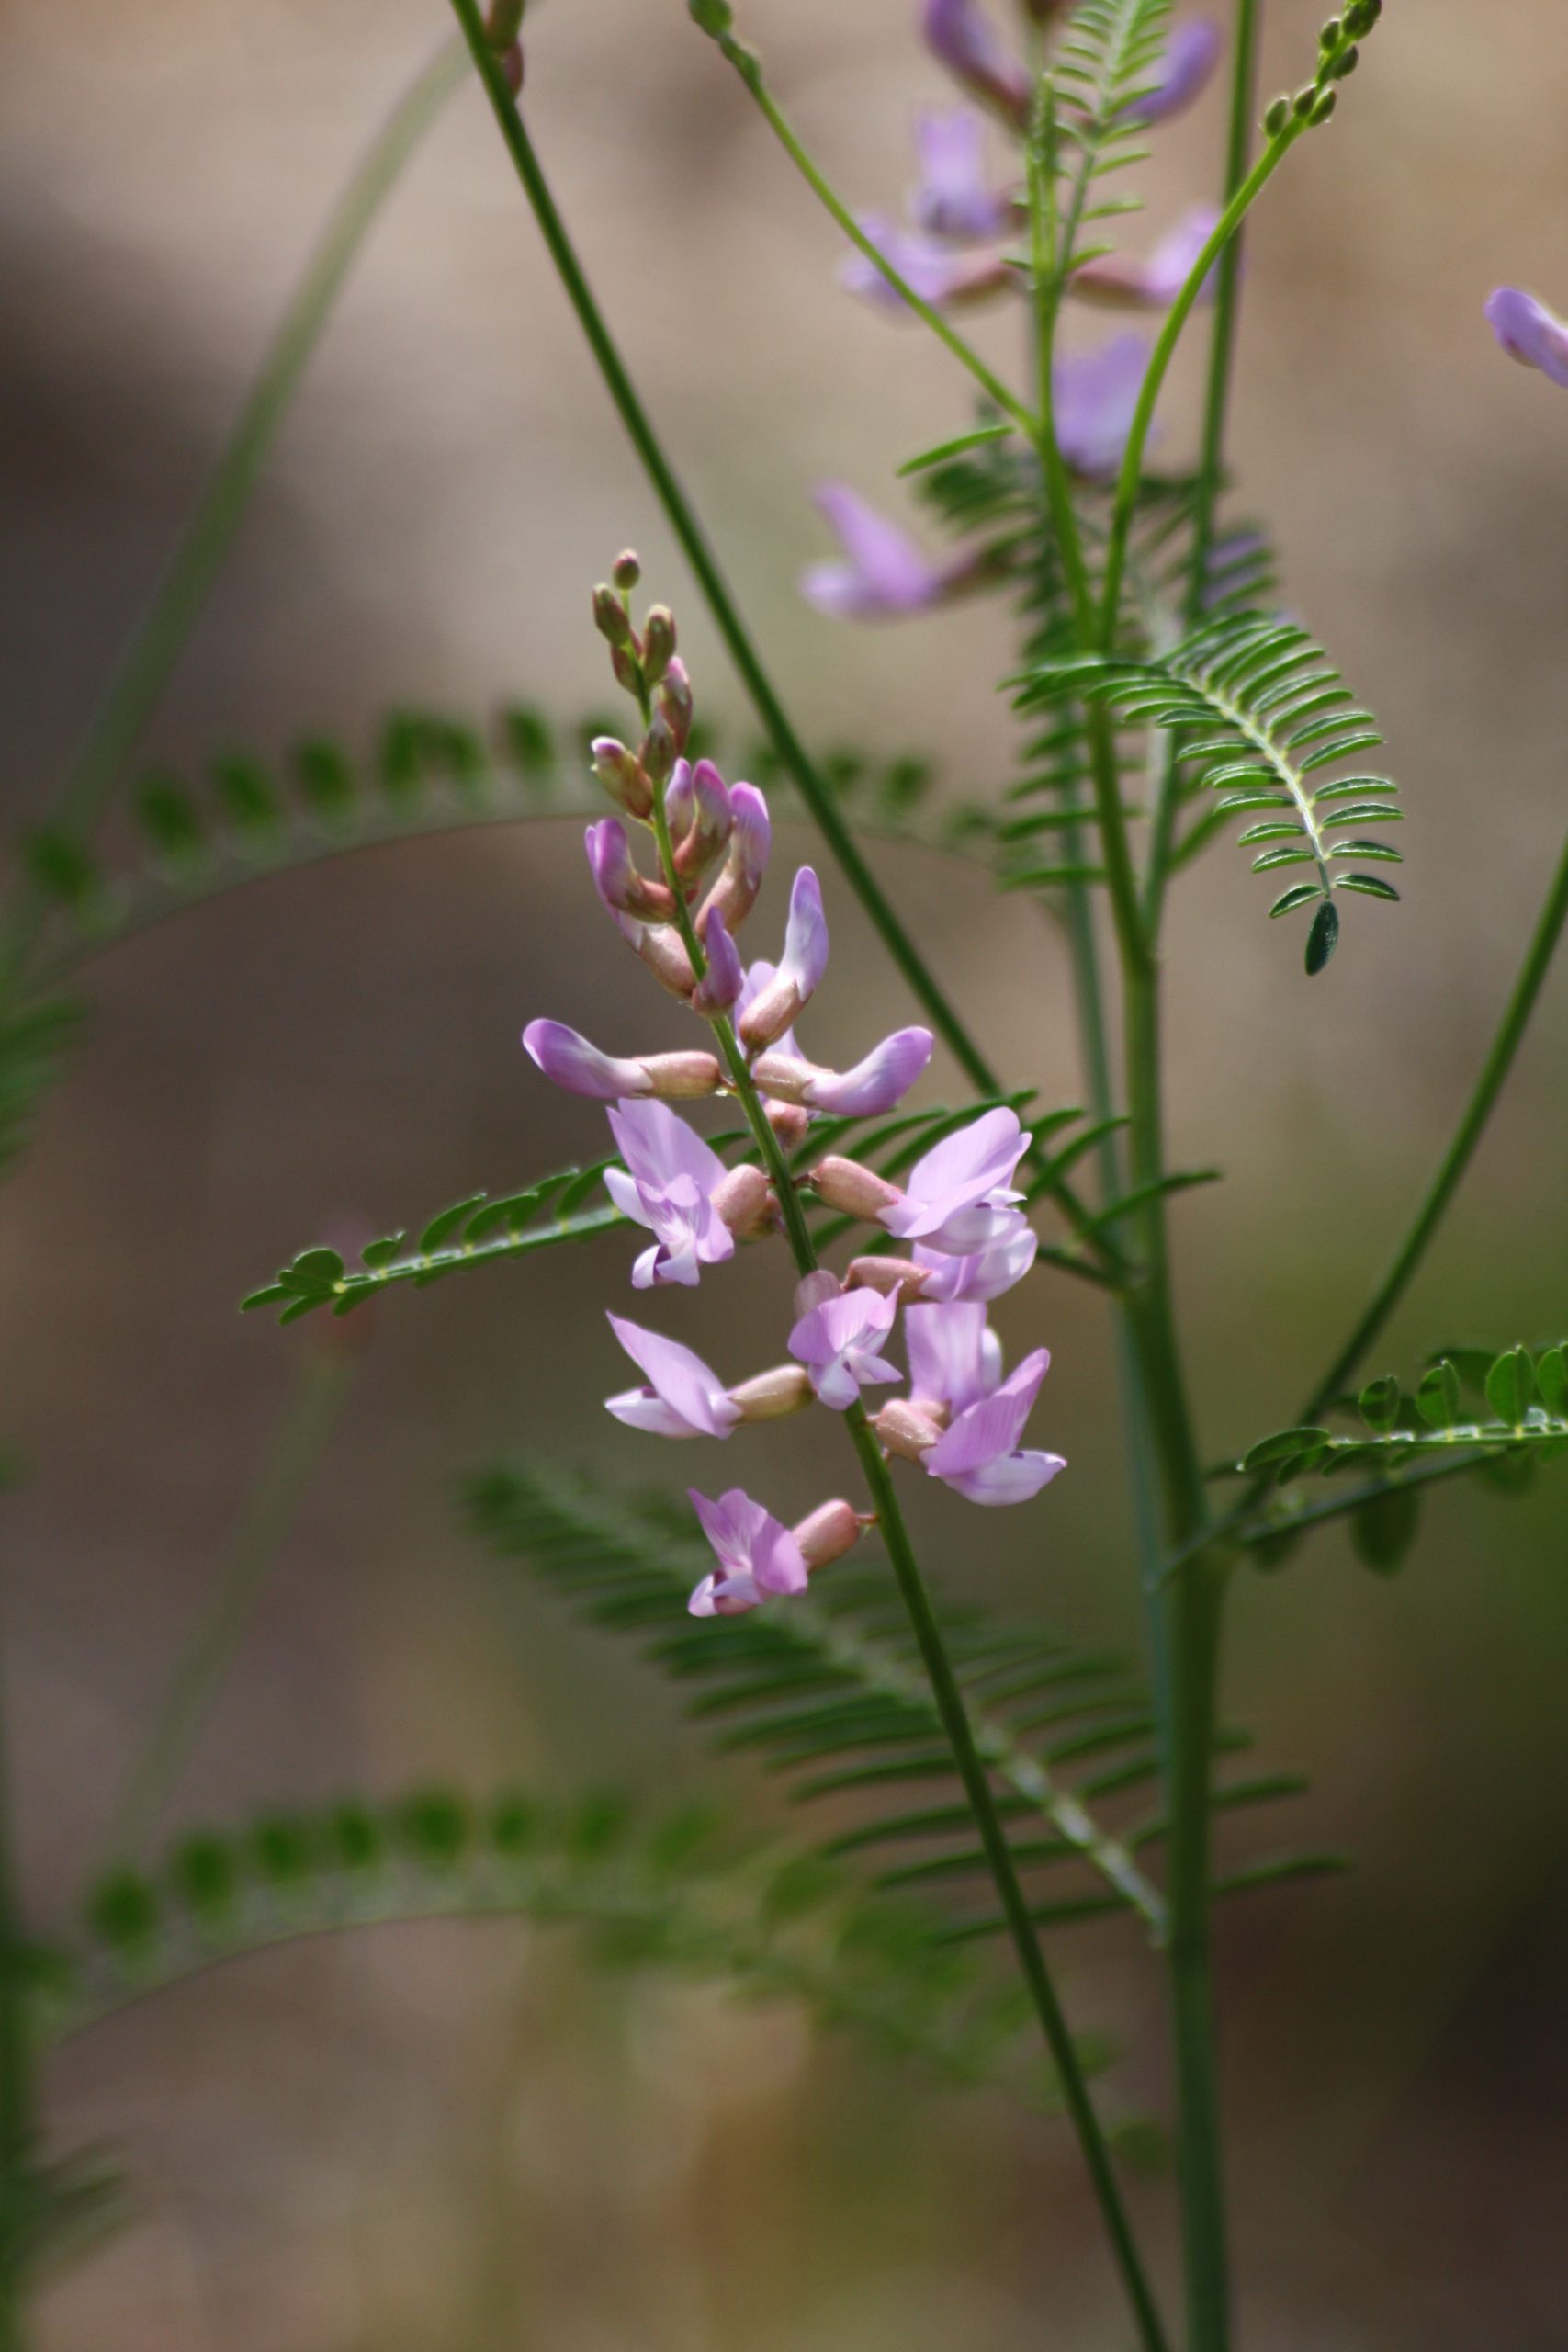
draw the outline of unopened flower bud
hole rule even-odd
[[[602,582],[592,592],[592,611],[595,628],[612,647],[635,651],[637,643],[624,600],[615,588]]]
[[[728,847],[734,830],[734,816],[728,789],[714,762],[703,758],[690,769],[691,819],[689,828],[676,848],[674,865],[690,899]],[[705,939],[707,923],[702,925]]]
[[[632,943],[637,954],[660,984],[672,994],[689,1001],[696,986],[696,978],[685,945],[678,930],[671,924],[648,924],[639,928]]]
[[[1342,38],[1343,27],[1340,17],[1332,17],[1323,25],[1320,34],[1320,48],[1325,51],[1332,51]]]
[[[641,1057],[640,1067],[647,1084],[641,1091],[665,1100],[698,1099],[716,1093],[722,1082],[722,1072],[716,1057],[704,1051],[683,1051]]]
[[[625,594],[634,591],[641,579],[641,569],[639,558],[634,550],[626,549],[618,556],[612,569],[612,579],[615,588]]]
[[[501,60],[502,71],[508,88],[513,97],[519,96],[523,88],[525,77],[525,59],[521,43],[515,42],[502,53]]]
[[[1292,103],[1293,113],[1299,117],[1305,118],[1311,114],[1317,99],[1317,89],[1314,84],[1304,85],[1297,91]]]
[[[726,864],[695,920],[701,936],[713,911],[717,909],[734,937],[760,892],[771,846],[771,822],[764,797],[755,786],[742,781],[729,789],[729,804],[733,825]]]
[[[1263,126],[1268,137],[1277,139],[1284,130],[1290,119],[1290,102],[1282,94],[1271,102],[1265,114]]]
[[[747,1163],[730,1171],[709,1195],[715,1211],[728,1230],[739,1238],[755,1238],[771,1230],[777,1218],[777,1204],[763,1169]]]
[[[672,732],[661,713],[656,712],[641,745],[640,757],[644,771],[656,788],[668,783],[675,766],[677,752]]]
[[[591,744],[592,772],[596,779],[626,813],[639,820],[647,820],[652,811],[652,792],[650,782],[634,753],[616,739],[607,736],[594,737]]]
[[[1337,105],[1337,91],[1331,87],[1323,92],[1317,98],[1311,111],[1310,121],[1314,127],[1327,122],[1331,119]]]
[[[643,876],[636,865],[626,829],[617,818],[605,818],[589,828],[584,841],[595,887],[606,909],[616,917],[624,915],[646,922],[669,922],[674,910],[673,896],[666,885]]]
[[[795,1148],[805,1139],[810,1126],[810,1115],[805,1106],[771,1099],[764,1106],[771,1128],[786,1152]]]
[[[810,1182],[824,1204],[834,1210],[872,1221],[903,1197],[898,1188],[868,1168],[840,1156],[829,1155],[810,1171]],[[763,1063],[780,1057],[763,1057]]]
[[[1331,78],[1337,81],[1345,79],[1355,70],[1359,59],[1359,48],[1352,43],[1335,62],[1328,69]]]
[[[680,657],[676,654],[668,662],[656,693],[656,707],[668,723],[679,749],[683,752],[690,738],[694,714],[694,697],[687,671]]]
[[[862,1287],[874,1289],[886,1295],[897,1292],[909,1301],[919,1299],[930,1280],[930,1270],[896,1256],[873,1254],[858,1257],[851,1262],[845,1276],[845,1289]]]
[[[824,1503],[795,1526],[793,1532],[809,1571],[829,1565],[846,1555],[860,1539],[865,1525],[852,1505],[840,1498]]]
[[[486,39],[491,47],[498,51],[504,51],[517,41],[521,31],[525,10],[525,0],[490,0],[485,27]]]
[[[894,1399],[881,1408],[873,1423],[877,1438],[888,1453],[918,1463],[943,1433],[936,1421],[913,1403],[905,1399]]]
[[[665,790],[665,807],[666,820],[671,841],[678,846],[692,823],[694,811],[694,796],[690,764],[684,758],[677,759]]]
[[[611,664],[615,680],[625,692],[640,702],[645,689],[645,682],[641,667],[635,651],[615,643],[611,649]]]
[[[753,1422],[786,1417],[803,1408],[812,1401],[813,1392],[806,1367],[792,1363],[780,1365],[756,1376],[728,1392],[730,1402],[739,1408],[741,1421]]]
[[[654,605],[649,609],[645,618],[643,635],[643,668],[649,684],[655,684],[662,678],[676,650],[676,631],[673,615],[667,605]]]

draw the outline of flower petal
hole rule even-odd
[[[1029,1500],[1066,1465],[1064,1458],[1045,1452],[1022,1451],[1005,1455],[972,1472],[948,1475],[943,1481],[970,1501],[983,1506],[1003,1507]]]
[[[956,1257],[934,1249],[927,1242],[916,1242],[912,1253],[915,1263],[927,1273],[920,1298],[932,1303],[964,1301],[988,1302],[1012,1288],[1031,1270],[1041,1244],[1021,1212],[1013,1211],[1003,1233],[980,1251]]]
[[[911,1027],[891,1034],[849,1071],[842,1073],[823,1072],[811,1078],[803,1091],[808,1107],[830,1114],[861,1116],[875,1115],[894,1108],[926,1069],[934,1046],[931,1032],[919,1027]]]
[[[1508,356],[1523,365],[1540,369],[1555,384],[1568,389],[1568,325],[1535,297],[1517,288],[1497,288],[1487,300],[1484,314],[1500,345]]]
[[[960,1413],[926,1457],[926,1465],[934,1476],[964,1475],[978,1470],[1015,1450],[1050,1362],[1048,1351],[1042,1349],[1033,1351],[995,1392]]]
[[[564,1023],[548,1020],[535,1020],[524,1031],[522,1043],[532,1059],[546,1076],[566,1091],[603,1101],[644,1095],[649,1091],[649,1077],[636,1059],[610,1057]]]
[[[661,1102],[649,1099],[620,1101],[607,1116],[619,1152],[633,1178],[649,1187],[664,1187],[679,1175],[690,1176],[703,1193],[711,1193],[723,1181],[727,1171],[717,1154],[688,1124]],[[606,1185],[614,1171],[606,1171]]]
[[[682,1343],[642,1329],[611,1313],[607,1318],[620,1344],[645,1374],[658,1397],[687,1425],[692,1433],[728,1438],[739,1416],[723,1386],[707,1365]]]
[[[987,1362],[986,1307],[980,1303],[918,1304],[906,1309],[905,1332],[910,1369],[910,1396],[923,1402],[943,1403],[958,1415],[986,1396],[997,1384]]]
[[[1007,197],[990,188],[985,167],[985,125],[982,117],[967,107],[922,110],[917,117],[915,129],[920,180],[912,194],[911,209],[920,229],[936,237],[981,240],[999,236],[1010,223],[1011,208]]]

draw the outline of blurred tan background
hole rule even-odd
[[[652,1986],[628,1995],[592,1977],[570,1946],[502,1928],[398,1930],[252,1961],[75,2044],[50,2079],[53,2140],[112,2143],[130,2166],[135,2226],[50,2293],[44,2352],[1090,2352],[1124,2341],[1074,2165],[1061,2136],[816,2050],[789,2017],[738,2018],[716,1996]],[[1493,347],[1480,305],[1516,280],[1568,306],[1568,17],[1542,1],[1394,0],[1332,130],[1294,157],[1258,217],[1234,443],[1249,504],[1271,515],[1289,594],[1378,709],[1405,785],[1405,904],[1353,910],[1331,972],[1309,988],[1297,941],[1263,921],[1263,899],[1225,849],[1183,886],[1170,938],[1173,1152],[1232,1178],[1182,1204],[1175,1228],[1206,1442],[1217,1453],[1288,1414],[1369,1283],[1474,1069],[1568,810],[1568,400]],[[616,1044],[660,1017],[592,905],[574,827],[538,825],[382,851],[262,886],[164,927],[97,970],[90,1038],[7,1204],[0,1249],[6,1432],[32,1465],[6,1507],[7,1658],[28,1895],[45,1930],[66,1923],[116,1795],[290,1385],[300,1336],[233,1313],[238,1296],[333,1219],[411,1222],[482,1183],[498,1190],[598,1146],[589,1107],[551,1093],[516,1046],[522,1023],[550,1012]],[[1246,2342],[1255,2352],[1556,2352],[1567,2336],[1568,1564],[1562,1477],[1522,1506],[1457,1494],[1433,1514],[1405,1575],[1369,1578],[1337,1536],[1236,1592],[1229,1709],[1266,1726],[1261,1754],[1307,1765],[1310,1842],[1348,1842],[1355,1875],[1258,1901],[1223,1936]],[[444,32],[440,0],[5,0],[0,7],[0,733],[16,811],[36,805],[67,760],[320,221],[370,129]],[[581,350],[485,111],[465,91],[400,189],[337,318],[147,750],[193,765],[214,749],[335,729],[367,739],[389,702],[477,713],[534,695],[568,716],[605,700],[584,591],[615,549],[678,604],[700,693],[743,718],[721,659]],[[675,0],[551,0],[532,30],[532,125],[637,373],[810,736],[931,750],[964,791],[1005,781],[1010,728],[992,682],[1010,664],[1004,615],[872,632],[834,628],[798,603],[795,574],[823,547],[808,486],[825,474],[894,505],[891,464],[967,417],[967,397],[942,354],[840,296],[838,244]],[[387,1303],[325,1469],[206,1734],[169,1824],[437,1776],[479,1787],[705,1784],[714,1769],[627,1657],[570,1628],[474,1551],[455,1523],[452,1487],[468,1465],[519,1440],[630,1476],[653,1464],[611,1434],[596,1402],[619,1372],[599,1311],[624,1295],[619,1244]],[[1073,1471],[1032,1513],[922,1521],[938,1568],[1100,1641],[1134,1633],[1104,1318],[1094,1299],[1043,1275],[1005,1317],[1013,1343],[1043,1330],[1056,1358],[1040,1414]],[[1568,1325],[1562,1216],[1568,978],[1556,975],[1517,1080],[1428,1272],[1373,1370],[1453,1340],[1548,1339]],[[913,35],[914,0],[750,0],[747,19],[795,113],[857,204],[891,207],[910,174],[907,120],[944,93]],[[886,858],[888,886],[1010,1077],[1071,1100],[1077,1086],[1059,945],[1034,913],[912,850]],[[1076,2016],[1128,2036],[1125,2083],[1156,2103],[1163,2088],[1155,1992],[1116,1932],[1059,1954]],[[863,926],[829,879],[837,983],[813,1017],[813,1044],[856,1051],[907,1008]],[[1221,136],[1217,99],[1161,137],[1157,214],[1208,191]],[[1264,80],[1300,79],[1317,31],[1305,0],[1274,0]],[[682,1329],[723,1355],[735,1294],[711,1284]]]

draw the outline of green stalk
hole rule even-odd
[[[464,77],[462,46],[451,40],[442,46],[400,99],[348,181],[288,303],[244,403],[154,594],[121,653],[46,822],[76,841],[86,836],[102,815],[165,687],[247,510],[258,481],[339,294],[389,194],[441,109]],[[15,919],[22,935],[12,943],[12,956],[24,955],[38,911],[34,895],[23,886]]]
[[[975,1041],[887,900],[783,708],[696,515],[663,451],[584,275],[512,93],[484,37],[477,0],[450,0],[489,96],[503,140],[550,255],[615,408],[687,560],[760,721],[838,864],[897,967],[972,1085],[984,1095],[1003,1092],[1000,1078]],[[1048,1156],[1033,1155],[1030,1163],[1047,1177],[1047,1190],[1078,1236],[1092,1223],[1071,1186],[1050,1175]],[[1105,1270],[1115,1275],[1122,1262],[1113,1243],[1093,1244]]]
[[[1187,624],[1194,628],[1201,618],[1209,557],[1213,546],[1215,511],[1224,470],[1224,447],[1239,314],[1240,282],[1244,239],[1239,232],[1226,243],[1216,269],[1213,313],[1194,511],[1194,533],[1187,600]],[[1225,204],[1232,202],[1246,184],[1250,164],[1263,0],[1236,0],[1233,75],[1224,185]]]
[[[1145,2352],[1170,2352],[1135,2242],[1106,2140],[1036,1931],[957,1679],[911,1544],[886,1461],[861,1399],[844,1416],[876,1513],[877,1520],[992,1876],[1023,1977],[1057,2075]],[[728,1013],[709,1019],[731,1085],[772,1183],[797,1272],[803,1278],[819,1270],[796,1183]],[[672,895],[677,926],[697,978],[706,974],[706,959],[675,866],[661,784],[654,791],[652,820],[661,873]]]
[[[178,1665],[144,1749],[125,1790],[108,1839],[108,1860],[132,1862],[142,1850],[248,1628],[342,1413],[354,1376],[358,1345],[344,1335],[341,1345],[310,1345],[299,1366],[297,1385],[253,1490],[242,1508],[196,1634]]]
[[[1373,1296],[1303,1408],[1301,1419],[1309,1423],[1339,1394],[1405,1294],[1467,1170],[1509,1074],[1549,970],[1568,915],[1568,845],[1566,842],[1520,971],[1460,1123]]]

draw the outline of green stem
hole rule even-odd
[[[784,766],[888,954],[971,1084],[984,1095],[1003,1092],[1000,1078],[969,1033],[891,907],[783,708],[704,532],[651,425],[583,273],[514,100],[485,37],[476,0],[451,0],[492,104],[499,128],[545,242],[620,418],[684,554],[746,691]],[[1091,1222],[1070,1187],[1050,1175],[1048,1159],[1040,1154],[1031,1163],[1048,1179],[1046,1188],[1080,1238]],[[1107,1271],[1116,1274],[1121,1262],[1113,1246],[1091,1244]]]
[[[888,1465],[859,1398],[845,1416],[942,1722],[956,1763],[1023,1974],[1079,2143],[1145,2352],[1169,2352],[1134,2237],[1109,2150],[1028,1905],[962,1693],[905,1524]],[[797,1272],[803,1278],[819,1271],[798,1189],[730,1019],[722,1013],[709,1020],[735,1094],[771,1180]],[[697,977],[705,975],[706,961],[674,862],[662,787],[655,789],[652,820],[661,873],[673,897],[677,924]]]
[[[47,821],[76,840],[87,835],[102,815],[165,687],[243,520],[268,457],[339,294],[389,194],[434,119],[464,77],[462,47],[449,40],[419,74],[381,127],[344,189],[281,319],[234,425],[153,595],[123,650]],[[12,954],[24,953],[39,911],[32,892],[23,888],[15,918],[22,934]]]
[[[256,1482],[241,1512],[194,1637],[179,1664],[148,1740],[118,1807],[108,1843],[108,1860],[114,1863],[133,1861],[146,1844],[248,1627],[335,1428],[352,1384],[357,1351],[318,1343],[309,1347],[299,1365],[297,1385]]]
[[[1194,510],[1193,538],[1187,599],[1187,626],[1195,627],[1201,617],[1216,507],[1224,470],[1224,447],[1238,321],[1243,239],[1239,232],[1225,244],[1216,269],[1213,314]],[[1224,200],[1229,205],[1244,187],[1249,169],[1263,0],[1237,0],[1231,99],[1224,182]]]
[[[1404,1296],[1468,1168],[1507,1079],[1546,978],[1568,915],[1568,845],[1566,842],[1512,993],[1458,1126],[1424,1193],[1411,1225],[1394,1254],[1372,1298],[1300,1415],[1303,1423],[1312,1421],[1341,1391]]]
[[[810,189],[851,243],[877,270],[889,287],[966,370],[988,398],[1032,440],[1038,434],[1038,421],[939,311],[920,296],[870,239],[818,166],[764,82],[756,57],[738,43],[728,43],[725,50],[779,142]]]

